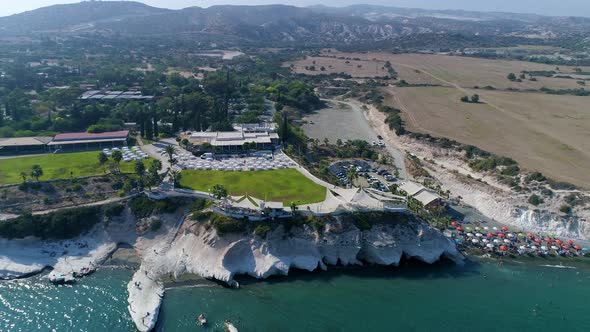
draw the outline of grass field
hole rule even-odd
[[[466,144],[471,144],[499,155],[512,157],[527,169],[540,171],[554,179],[565,181],[585,187],[590,187],[590,130],[590,111],[586,105],[590,99],[586,97],[548,95],[537,93],[520,93],[514,92],[469,90],[465,92],[455,88],[445,87],[423,87],[421,88],[386,88],[390,93],[386,99],[387,103],[402,109],[402,116],[408,129],[412,131],[428,133],[435,136],[451,138]],[[479,93],[486,102],[481,104],[461,103],[458,98],[467,93]]]
[[[39,181],[47,180],[62,179],[73,177],[89,176],[94,175],[103,174],[102,168],[98,162],[98,151],[91,152],[52,154],[25,157],[21,157],[6,159],[0,159],[0,184],[10,184],[22,182],[20,174],[22,172],[30,173],[32,165],[40,165],[44,174]],[[121,162],[121,171],[127,173],[134,173],[134,163],[129,163]]]
[[[326,196],[326,189],[308,179],[295,169],[285,169],[283,170],[275,170],[251,172],[235,172],[199,170],[186,170],[182,172],[181,185],[192,189],[206,192],[211,189],[214,185],[219,184],[223,185],[228,191],[230,195],[248,195],[260,199],[270,201],[280,201],[287,205],[293,202],[300,204],[318,203],[324,200]]]
[[[309,57],[304,60],[286,63],[285,66],[293,66],[291,67],[294,72],[301,73],[308,75],[314,75],[340,73],[345,73],[350,75],[355,78],[383,77],[389,75],[387,69],[384,68],[385,62],[383,61],[360,61],[322,57]],[[305,69],[314,66],[315,66],[315,70]],[[323,72],[320,67],[325,67]]]

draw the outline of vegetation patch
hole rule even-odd
[[[141,196],[133,199],[129,204],[130,208],[134,215],[138,218],[144,218],[149,216],[155,213],[173,213],[177,210],[180,205],[177,201],[173,199],[153,200],[150,199],[146,196]]]
[[[34,236],[43,239],[69,239],[77,236],[89,230],[100,221],[101,209],[98,207],[87,207],[75,209],[63,210],[44,215],[34,215],[28,214],[22,215],[17,218],[1,222],[0,225],[0,237],[11,239],[20,239],[30,236]]]

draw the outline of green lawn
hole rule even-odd
[[[20,174],[23,171],[30,174],[31,167],[36,164],[41,166],[44,174],[39,181],[58,179],[65,179],[70,178],[71,174],[75,177],[98,175],[103,174],[103,168],[99,165],[97,157],[100,151],[93,151],[91,152],[52,154],[5,159],[0,159],[0,184],[10,184],[22,182]],[[130,173],[134,173],[134,162],[125,163],[121,161],[121,172]],[[113,160],[109,158],[111,164]],[[107,165],[106,169],[109,169]]]
[[[295,169],[284,169],[280,170],[258,171],[247,171],[243,172],[233,171],[195,170],[186,170],[182,172],[182,177],[180,181],[182,186],[205,192],[209,190],[216,184],[221,184],[228,190],[229,194],[234,196],[247,194],[250,196],[269,201],[280,201],[287,205],[293,202],[300,204],[316,203],[325,200],[326,194],[326,188],[315,183],[307,178]]]

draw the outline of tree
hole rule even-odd
[[[134,170],[135,168],[135,173],[141,178],[144,176],[146,171],[144,163],[140,160],[137,160],[135,163]]]
[[[355,167],[351,167],[347,172],[346,176],[351,185],[352,185],[354,180],[358,179],[359,176],[358,173],[357,169]]]
[[[174,187],[175,187],[178,185],[181,178],[182,174],[180,170],[179,170],[174,169],[170,171],[169,175]]]
[[[543,203],[543,201],[538,195],[534,194],[530,196],[528,200],[529,203],[535,206],[537,206],[542,203]]]
[[[471,98],[471,102],[474,103],[479,103],[480,98],[478,94],[474,94]]]
[[[324,138],[323,143],[324,141],[324,146],[328,146],[330,141],[329,140],[328,138]]]
[[[172,164],[174,164],[174,154],[178,153],[177,152],[177,150],[175,146],[170,144],[168,145],[167,145],[161,153],[163,155],[167,155],[168,157],[168,161]]]
[[[510,81],[515,81],[516,79],[516,75],[513,73],[509,73],[507,77]]]
[[[212,188],[212,191],[211,191],[213,195],[216,199],[220,199],[224,198],[228,196],[228,193],[226,189],[223,185],[217,184]]]
[[[339,138],[338,140],[337,138],[336,145],[340,147],[341,146],[343,145],[343,141]]]
[[[151,163],[148,170],[150,174],[153,174],[157,175],[158,173],[162,168],[162,163],[160,160],[154,159]]]
[[[43,171],[40,165],[33,165],[31,169],[31,171],[30,176],[36,179],[37,182],[39,182],[39,179],[42,175],[43,177]]]
[[[469,98],[468,96],[464,96],[460,98],[461,102],[467,103],[469,102]]]
[[[28,174],[26,172],[22,171],[21,170],[20,175],[23,181],[23,183],[26,183],[26,178],[27,180]]]
[[[122,160],[123,156],[121,151],[119,150],[114,150],[112,154],[113,161],[115,162],[117,171],[120,172],[120,161]]]
[[[100,165],[101,165],[102,169],[103,169],[103,173],[107,173],[106,172],[105,166],[108,161],[108,158],[106,154],[102,152],[100,152],[97,157]]]

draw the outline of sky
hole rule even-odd
[[[430,9],[458,9],[480,11],[500,11],[565,16],[583,16],[590,17],[590,0],[297,0],[293,1],[271,0],[212,0],[208,1],[198,0],[141,0],[139,1],[153,6],[177,9],[193,6],[205,7],[218,4],[229,4],[252,5],[280,3],[301,6],[320,4],[332,6],[342,6],[359,3]],[[5,16],[54,4],[80,2],[80,0],[0,0],[0,16]]]

